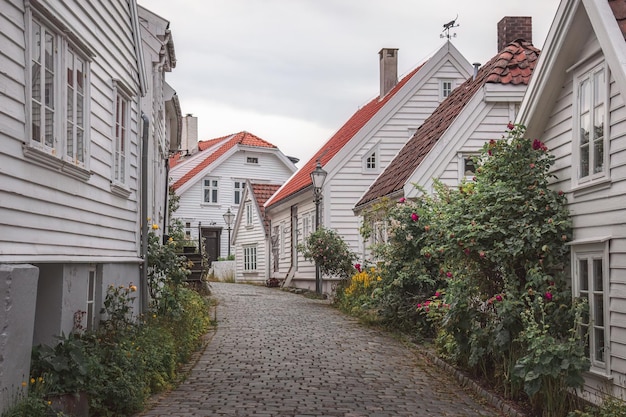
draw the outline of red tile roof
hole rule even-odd
[[[322,166],[326,165],[357,133],[365,124],[375,116],[378,112],[419,70],[424,65],[421,65],[402,78],[392,90],[381,100],[377,97],[355,112],[349,120],[319,149],[317,153],[292,176],[279,192],[272,197],[269,202],[269,206],[276,204],[282,200],[304,189],[312,184],[310,174],[315,168],[318,158]]]
[[[356,205],[357,207],[380,198],[401,190],[410,176],[422,161],[450,125],[480,88],[487,83],[514,84],[528,84],[532,71],[536,64],[540,51],[530,43],[522,40],[513,41],[480,69],[476,77],[467,80],[453,91],[425,121],[389,165],[379,176]]]
[[[258,204],[266,235],[269,235],[269,221],[265,215],[265,209],[264,205],[267,200],[280,188],[280,185],[274,184],[262,184],[252,183],[252,193]]]
[[[200,152],[206,152],[207,154],[200,162],[173,184],[175,190],[193,178],[208,166],[215,161],[233,147],[238,145],[245,146],[267,148],[277,148],[276,146],[248,132],[243,131],[232,135],[206,141],[199,142],[199,146]],[[211,147],[223,140],[227,141],[213,152],[207,152]]]
[[[624,37],[626,40],[626,0],[608,0],[610,6]]]

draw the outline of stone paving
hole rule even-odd
[[[276,289],[240,284],[212,283],[213,294],[219,301],[217,312],[218,328],[184,382],[176,389],[160,397],[150,410],[140,416],[247,416],[266,417],[289,416],[295,417],[316,416],[371,417],[402,416],[500,416],[499,412],[484,401],[462,389],[454,378],[399,341],[384,333],[361,325],[330,306],[327,301],[311,299]]]

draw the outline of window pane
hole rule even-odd
[[[580,149],[580,178],[585,177],[589,175],[589,146],[588,144],[583,146]]]
[[[580,290],[583,291],[588,291],[589,287],[588,286],[588,263],[587,259],[581,259],[578,264],[579,270],[579,282]]]
[[[596,326],[604,327],[604,321],[603,294],[594,294],[594,322]]]
[[[217,191],[218,190],[214,189],[211,191],[211,195],[212,197],[211,202],[216,203],[217,203]]]
[[[594,139],[603,138],[604,134],[604,129],[605,109],[604,105],[601,104],[594,108]]]
[[[41,104],[41,65],[35,62],[33,62],[31,70],[32,72],[32,99]]]
[[[606,86],[605,82],[605,78],[604,69],[596,73],[593,78],[594,84],[594,103],[595,105],[599,104],[604,103],[605,99]]]
[[[589,103],[590,101],[590,84],[588,79],[586,79],[580,83],[579,100],[580,114],[589,111],[590,107]]]
[[[596,360],[603,362],[605,361],[604,354],[605,350],[604,347],[604,328],[595,328],[594,331],[594,356]]]
[[[46,107],[45,114],[45,145],[50,146],[48,147],[53,147],[54,144],[53,129],[54,112]]]
[[[602,259],[593,259],[593,291],[603,291],[603,278]]]
[[[76,134],[76,157],[77,161],[84,162],[84,133],[82,129],[77,129]],[[122,171],[124,171],[124,166],[122,166]]]
[[[41,142],[41,108],[39,104],[33,101],[32,106],[32,133],[31,131],[32,140],[39,142]]]
[[[77,59],[76,62],[76,87],[79,94],[83,94],[84,92],[84,71],[85,63],[79,59]]]
[[[73,128],[70,122],[68,120],[67,133],[67,141],[66,152],[67,156],[74,158],[73,157],[73,142],[72,138],[73,136]]]
[[[32,31],[31,42],[32,40],[31,48],[32,60],[41,63],[41,38],[42,40],[41,33],[41,27],[38,23],[33,21],[32,26]]]
[[[205,189],[204,192],[204,199],[203,197],[204,202],[210,202],[210,191],[209,189]]]
[[[54,52],[55,48],[54,35],[46,31],[45,34],[45,68],[51,72],[54,72]]]
[[[593,173],[603,172],[604,153],[603,144],[603,139],[601,138],[594,141],[594,168]]]
[[[590,125],[590,113],[586,112],[588,113],[581,114],[580,119],[580,144],[584,144],[588,143],[589,139]]]

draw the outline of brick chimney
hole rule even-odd
[[[381,99],[398,83],[398,66],[397,59],[398,49],[390,48],[384,48],[379,51],[380,63],[380,94],[379,98]]]
[[[522,39],[532,43],[532,17],[508,16],[500,20],[497,25],[498,47],[498,52],[502,51],[509,43],[518,39]]]

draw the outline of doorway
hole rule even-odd
[[[221,249],[220,245],[222,228],[201,227],[201,233],[203,241],[203,245],[207,254],[209,261],[216,261],[220,257]]]

